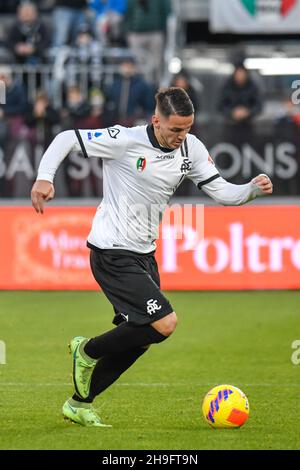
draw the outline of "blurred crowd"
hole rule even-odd
[[[26,136],[31,139],[43,139],[46,146],[54,125],[58,125],[62,128],[111,126],[116,123],[131,125],[139,121],[147,121],[154,108],[154,96],[161,79],[163,68],[163,58],[167,19],[172,12],[170,0],[51,0],[29,1],[8,0],[0,2],[0,79],[5,86],[5,103],[0,103],[0,146],[8,137]],[[43,87],[43,65],[50,65],[62,78],[62,100],[56,102],[55,95],[58,82],[53,81],[47,87]],[[21,78],[16,72],[21,67],[25,70],[36,70],[34,94],[29,93],[30,74],[23,73]],[[102,64],[115,67],[110,82],[104,81],[101,69]],[[78,71],[84,65],[89,71],[87,87],[84,91]],[[114,48],[118,51],[116,57],[102,57],[104,48]],[[141,73],[146,58],[149,74]],[[60,69],[68,70],[66,74]]]
[[[5,85],[6,104],[0,104],[0,146],[10,135],[14,138],[21,135],[48,145],[53,130],[74,128],[107,127],[117,123],[129,126],[141,122],[147,122],[153,110],[155,93],[161,81],[163,69],[163,57],[166,38],[166,28],[168,17],[172,14],[171,0],[42,0],[36,1],[0,0],[0,79]],[[235,63],[234,73],[224,83],[215,104],[216,110],[228,124],[229,133],[235,134],[235,126],[239,126],[239,134],[247,132],[254,118],[263,111],[263,95],[241,60]],[[197,112],[201,106],[201,89],[193,84],[193,77],[182,71],[170,79],[169,85],[180,86],[186,89],[193,101]],[[36,73],[34,93],[29,93],[30,74],[19,75],[15,73],[16,64],[31,69],[47,64],[57,73],[46,87],[41,73]],[[103,63],[106,67],[113,66],[114,70],[109,81],[103,80]],[[79,71],[83,64],[89,73],[84,89]],[[103,57],[103,48],[118,50],[117,56]],[[55,100],[58,85],[62,91],[60,101]],[[10,23],[4,19],[10,17]]]

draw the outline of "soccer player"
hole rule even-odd
[[[226,205],[242,205],[257,197],[272,194],[272,183],[267,175],[259,175],[247,184],[239,185],[230,184],[220,176],[202,141],[188,133],[194,121],[194,109],[191,101],[184,89],[172,87],[159,90],[156,96],[156,108],[151,125],[128,128],[118,126],[104,129],[65,131],[57,135],[43,155],[38,171],[37,179],[32,188],[32,203],[37,213],[44,213],[44,203],[54,198],[53,181],[57,168],[71,150],[80,150],[85,158],[98,157],[103,159],[103,199],[96,212],[87,244],[90,249],[90,263],[94,277],[113,306],[115,314],[113,322],[116,326],[111,330],[90,339],[79,336],[72,339],[70,345],[73,361],[73,379],[75,390],[73,397],[68,399],[63,406],[64,416],[84,426],[106,426],[92,407],[93,400],[120,377],[153,343],[161,343],[175,331],[177,319],[174,309],[160,289],[160,280],[155,257],[155,240],[162,210],[184,178],[189,178],[201,189],[219,203]],[[138,217],[136,207],[141,208]]]

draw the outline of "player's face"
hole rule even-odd
[[[162,116],[160,113],[156,112],[152,119],[155,135],[158,141],[161,146],[166,148],[175,149],[179,148],[185,139],[193,124],[194,120],[194,115],[186,116],[170,115],[172,116],[166,117]]]

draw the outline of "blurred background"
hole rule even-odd
[[[55,288],[59,268],[63,280],[71,276],[83,288],[92,286],[79,283],[81,269],[88,273],[84,243],[93,212],[88,213],[85,229],[81,212],[96,206],[102,195],[102,168],[100,159],[84,160],[80,154],[73,153],[63,163],[56,176],[56,198],[48,212],[68,209],[59,222],[43,228],[30,207],[29,196],[41,155],[57,132],[68,129],[108,127],[118,123],[128,126],[148,123],[153,111],[155,93],[159,86],[175,85],[185,88],[194,102],[197,117],[192,132],[204,142],[222,175],[234,184],[244,184],[259,173],[267,173],[274,181],[274,195],[242,208],[213,208],[213,203],[188,180],[180,185],[173,202],[205,204],[206,245],[185,242],[175,247],[177,259],[168,258],[169,244],[160,244],[163,279],[178,279],[164,284],[165,288],[179,288],[182,281],[178,273],[181,260],[188,270],[192,263],[197,281],[190,277],[184,288],[271,288],[299,288],[300,250],[299,218],[300,160],[300,0],[294,0],[65,0],[42,0],[33,2],[8,0],[0,2],[0,155],[1,241],[3,256],[9,257],[0,270],[0,288],[34,287],[42,272],[46,282],[35,286]],[[14,282],[8,280],[7,263],[10,267]],[[83,249],[84,256],[79,259],[74,251]],[[76,241],[77,230],[83,230],[82,239]],[[12,240],[15,248],[11,255],[7,250]],[[78,220],[68,218],[73,210],[78,216]],[[216,224],[213,209],[219,210]],[[193,258],[183,260],[184,253]]]

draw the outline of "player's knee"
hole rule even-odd
[[[153,323],[152,322],[152,327],[153,327],[160,333],[165,336],[169,336],[175,331],[177,324],[177,317],[175,312],[172,312],[172,313]]]
[[[164,318],[167,320],[163,323],[164,333],[161,334],[164,334],[166,336],[170,336],[175,330],[177,326],[177,317],[175,312],[172,312],[171,314]]]

